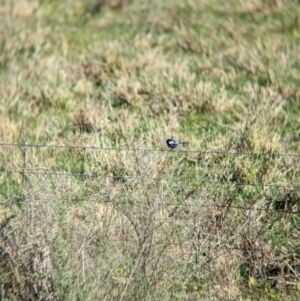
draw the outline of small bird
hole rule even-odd
[[[179,142],[173,139],[167,139],[166,142],[167,146],[171,149],[175,149],[179,144],[188,144],[188,142]]]

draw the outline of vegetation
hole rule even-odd
[[[5,0],[0,3],[0,232],[0,300],[300,300],[300,173],[299,169],[300,139],[299,117],[300,113],[300,7],[298,1],[286,0],[221,1],[217,0],[115,0],[89,1]],[[170,137],[189,142],[173,151],[166,149],[165,140]]]

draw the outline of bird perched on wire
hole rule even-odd
[[[167,146],[171,149],[175,149],[179,144],[187,144],[190,142],[179,142],[173,139],[167,139],[166,142]]]

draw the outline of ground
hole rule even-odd
[[[0,270],[0,294],[3,300],[285,300],[298,300],[300,292],[299,202],[300,104],[300,5],[295,1],[251,1],[189,0],[43,1],[7,0],[0,3]],[[188,142],[171,151],[166,147],[165,140],[171,138]]]

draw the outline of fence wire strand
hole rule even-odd
[[[267,153],[259,152],[241,152],[237,151],[237,152],[217,150],[198,150],[194,149],[190,150],[184,149],[180,149],[174,150],[158,148],[155,149],[151,148],[135,148],[113,147],[100,147],[85,145],[81,146],[77,145],[60,145],[36,144],[28,143],[25,147],[42,148],[56,148],[79,149],[85,150],[89,149],[93,150],[114,151],[136,151],[159,152],[169,152],[174,154],[187,153],[209,154],[213,154],[231,156],[244,156],[242,155],[249,156],[268,156],[273,157],[277,156],[284,157],[300,157],[300,154],[294,153],[285,153],[271,152]],[[0,142],[0,146],[24,147],[24,144],[14,143],[8,143]]]

